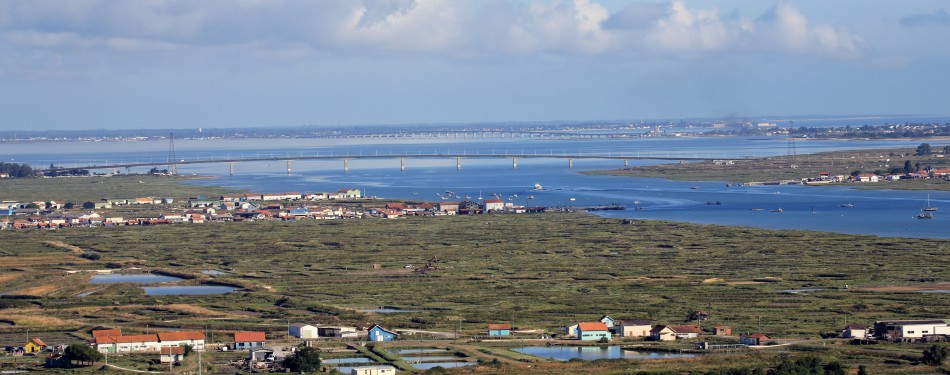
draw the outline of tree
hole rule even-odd
[[[859,365],[857,375],[868,375],[867,369],[865,365]]]
[[[924,350],[922,360],[923,363],[934,366],[939,366],[950,357],[950,346],[944,346],[932,345],[931,348]]]
[[[65,356],[72,361],[78,361],[82,364],[89,362],[95,362],[103,360],[103,354],[97,351],[87,344],[78,344],[70,344],[64,351]]]
[[[82,204],[82,208],[85,209],[94,209],[95,207],[95,203],[93,202],[85,202]]]
[[[932,148],[930,144],[928,143],[922,143],[917,147],[915,155],[917,156],[921,156],[930,155],[932,152]]]
[[[37,209],[40,207],[35,203],[30,203],[25,206],[25,208],[30,209]]]
[[[311,372],[318,369],[322,363],[317,349],[310,347],[301,347],[294,354],[284,359],[282,365],[294,372]]]
[[[65,201],[64,208],[67,209],[72,209],[76,206],[75,205],[72,201],[67,201],[66,203]]]
[[[910,173],[910,172],[914,171],[913,166],[910,160],[905,160],[904,167],[905,168],[903,168],[906,173]]]

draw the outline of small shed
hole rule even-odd
[[[184,357],[184,347],[178,346],[168,346],[160,348],[160,363],[179,363]]]
[[[723,326],[722,325],[718,326],[713,327],[713,334],[716,335],[731,335],[732,333],[731,328],[727,326]]]
[[[398,338],[398,334],[392,331],[386,329],[378,325],[374,324],[368,331],[368,337],[370,341],[393,341]]]
[[[42,351],[46,346],[46,345],[41,339],[37,338],[32,338],[24,347],[24,351],[27,353],[38,353]]]
[[[311,339],[318,338],[319,336],[317,327],[308,324],[302,323],[293,323],[288,326],[288,334],[293,337],[303,339]]]
[[[740,343],[752,346],[756,346],[763,345],[770,341],[771,339],[770,337],[762,333],[754,333],[740,336]]]
[[[843,331],[843,338],[853,338],[864,339],[868,331],[867,325],[859,324],[848,324]]]
[[[511,324],[488,324],[488,336],[509,336],[511,333]]]

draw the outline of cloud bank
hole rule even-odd
[[[914,27],[934,25],[938,25],[945,26],[950,25],[950,14],[946,10],[941,8],[931,13],[921,14],[916,14],[903,17],[899,20],[901,25],[907,27]]]
[[[12,47],[55,50],[176,51],[216,48],[239,49],[261,57],[294,59],[315,54],[343,54],[364,56],[423,55],[451,58],[518,56],[537,54],[577,55],[638,54],[692,56],[697,54],[761,52],[846,58],[860,55],[867,49],[864,39],[839,25],[811,23],[790,1],[782,0],[758,18],[744,18],[733,14],[723,15],[716,7],[693,7],[683,1],[635,3],[613,14],[594,0],[517,1],[511,0],[460,1],[446,0],[336,0],[316,1],[290,0],[202,0],[145,0],[141,1],[107,0],[11,0],[0,2],[0,42]],[[946,11],[929,17],[946,17]]]

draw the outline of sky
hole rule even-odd
[[[646,120],[706,117],[729,118],[805,115],[901,114],[950,115],[950,75],[946,62],[950,54],[950,5],[944,0],[477,0],[67,0],[0,0],[0,130],[196,128],[543,121]]]

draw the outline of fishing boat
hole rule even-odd
[[[922,211],[929,212],[933,212],[937,211],[937,208],[932,206],[931,207],[930,199],[930,195],[928,194],[926,207],[922,209]]]
[[[771,212],[773,212],[780,213],[784,211],[780,208],[775,209],[769,211]]]
[[[934,217],[933,213],[929,212],[923,212],[917,215],[917,219],[933,219]]]
[[[534,190],[542,190],[543,188],[541,184],[540,183],[536,183],[534,186]]]
[[[854,206],[853,204],[849,202],[849,203],[840,204],[839,207],[844,208],[853,208]]]
[[[568,199],[571,201],[575,201],[577,199],[573,197],[572,197]]]

